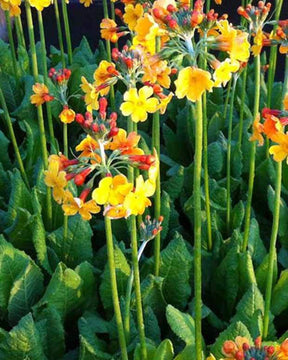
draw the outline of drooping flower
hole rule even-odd
[[[77,197],[73,197],[73,194],[68,190],[66,190],[63,202],[62,208],[66,216],[71,216],[76,215],[78,212],[84,220],[89,220],[93,217],[92,216],[91,214],[95,214],[100,212],[101,208],[96,203],[93,199],[86,202],[82,200],[83,199]]]
[[[118,205],[123,204],[124,200],[126,196],[133,188],[133,184],[129,183],[127,179],[124,175],[120,174],[113,177],[109,176],[104,178],[99,182],[99,187],[94,190],[92,194],[92,198],[100,205],[110,204],[110,205],[114,206]]]
[[[143,150],[137,147],[140,137],[136,132],[132,132],[127,135],[126,131],[123,129],[119,129],[118,134],[114,136],[112,141],[108,147],[112,150],[116,150],[116,149],[120,151],[122,155],[140,155],[145,154]]]
[[[253,55],[256,56],[260,54],[263,46],[263,40],[265,37],[261,28],[259,28],[253,40],[253,46],[251,48]]]
[[[144,180],[142,175],[141,175],[137,177],[136,182],[136,186],[134,191],[129,193],[126,197],[124,201],[124,206],[131,214],[136,215],[141,215],[145,212],[146,207],[151,206],[151,202],[149,198],[148,197],[153,195],[155,191],[155,186],[152,190],[151,184]]]
[[[60,165],[59,166],[59,161],[52,158],[49,158],[49,164],[48,168],[49,169],[44,172],[45,176],[44,180],[46,185],[49,187],[53,188],[53,197],[57,203],[61,204],[63,200],[64,194],[65,193],[64,189],[67,184],[66,175],[65,171],[59,171]]]
[[[109,80],[117,74],[117,72],[114,64],[109,62],[105,60],[102,60],[94,73],[94,78],[96,87],[102,88],[99,92],[101,96],[106,96],[109,92],[110,88],[109,84],[107,84],[108,80]]]
[[[60,119],[62,123],[68,124],[74,121],[75,117],[75,112],[67,106],[64,106],[63,110],[62,111],[59,116]]]
[[[0,6],[3,11],[9,11],[10,17],[17,16],[19,16],[21,13],[21,7],[20,9],[21,4],[21,0],[11,0],[13,1],[0,0]]]
[[[124,93],[124,101],[120,107],[121,112],[125,116],[131,116],[132,121],[137,122],[142,122],[146,120],[148,116],[148,113],[153,113],[157,111],[158,106],[159,102],[155,97],[151,97],[153,94],[153,88],[148,86],[144,86],[138,92],[136,88],[131,88]]]
[[[264,131],[264,127],[262,123],[260,123],[260,114],[258,114],[255,119],[253,123],[253,132],[250,138],[248,139],[251,141],[258,141],[258,145],[261,146],[264,144],[264,139],[262,135],[262,134]]]
[[[30,98],[31,103],[37,106],[44,104],[46,102],[51,101],[55,98],[49,94],[49,91],[46,85],[38,83],[37,83],[32,86],[34,93]]]
[[[173,94],[171,91],[168,95],[160,98],[160,103],[158,109],[160,112],[160,114],[164,114],[166,111],[168,105],[172,99],[173,95]]]
[[[106,40],[113,42],[111,43],[115,43],[118,41],[119,37],[123,36],[126,33],[121,32],[121,33],[118,32],[118,28],[116,23],[114,20],[106,18],[104,18],[101,22],[100,26],[101,30],[100,29],[101,35],[101,37]]]
[[[84,99],[86,105],[89,112],[92,112],[92,110],[98,110],[99,108],[99,101],[98,103],[99,92],[97,92],[95,86],[94,86],[87,81],[85,77],[82,76],[81,79],[82,83],[80,86],[82,90],[85,94]]]
[[[176,87],[176,91],[175,93],[178,98],[183,98],[186,96],[190,101],[194,102],[200,99],[202,95],[206,90],[211,91],[213,86],[213,81],[211,80],[211,76],[209,72],[203,70],[196,67],[187,67],[179,71],[178,79],[175,82]]]
[[[141,4],[136,4],[135,6],[132,4],[127,4],[129,5],[125,6],[125,12],[123,16],[124,23],[125,22],[128,26],[131,31],[132,31],[135,29],[137,22],[138,19],[141,18],[144,12],[143,8]]]
[[[91,159],[91,163],[101,163],[101,156],[94,151],[99,148],[99,145],[97,141],[93,139],[90,135],[87,135],[85,139],[84,139],[77,145],[75,150],[77,151],[81,151],[81,153],[79,157]]]
[[[41,11],[45,8],[50,6],[51,2],[51,0],[29,0],[29,4],[33,7],[34,7],[39,11]]]
[[[215,81],[214,86],[216,87],[220,87],[221,85],[226,86],[226,85],[231,78],[232,77],[232,73],[234,73],[238,71],[240,66],[239,62],[235,60],[233,61],[232,62],[230,58],[227,58],[226,60],[218,64],[217,62],[217,66],[215,71],[213,75],[213,77]]]
[[[273,158],[276,162],[280,162],[287,158],[288,154],[288,134],[285,134],[281,132],[279,132],[274,136],[273,141],[277,143],[278,143],[278,145],[274,145],[269,148],[269,152],[272,156],[273,154]]]

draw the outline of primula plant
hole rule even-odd
[[[5,15],[9,44],[0,40],[0,106],[2,154],[0,158],[0,359],[15,360],[191,360],[288,360],[287,314],[288,264],[288,184],[287,180],[288,148],[288,37],[287,4],[282,0],[235,3],[234,15],[224,13],[221,0],[167,0],[145,1],[133,0],[103,1],[104,18],[99,24],[100,43],[94,52],[84,36],[78,47],[73,48],[69,20],[70,5],[68,1],[32,0],[18,1],[0,0]],[[47,51],[45,35],[45,11],[46,7],[54,7],[59,49],[53,46]],[[79,0],[88,13],[94,5],[92,0]],[[35,43],[35,29],[39,30],[39,42]]]

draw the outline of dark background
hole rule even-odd
[[[102,1],[97,0],[88,8],[86,8],[81,4],[75,0],[72,0],[68,6],[69,18],[71,31],[71,35],[73,48],[78,46],[83,36],[86,36],[92,49],[95,50],[99,42],[100,36],[99,28],[103,15]],[[43,15],[48,52],[50,44],[58,48],[58,41],[56,23],[54,12],[54,7],[50,6],[49,8],[43,10]],[[220,6],[215,5],[213,0],[211,0],[211,7],[215,9],[220,15],[224,13],[229,14],[229,20],[234,24],[239,24],[240,20],[240,16],[237,13],[237,9],[241,4],[241,0],[222,0],[222,5]],[[281,81],[283,77],[284,61],[284,56],[280,55],[278,61],[276,79]],[[284,0],[282,10],[281,19],[288,19],[288,0]],[[36,11],[33,11],[36,39],[39,40],[39,33],[37,25],[37,16]],[[26,27],[25,8],[22,8],[22,20],[25,29]],[[275,0],[272,0],[272,12],[274,9]],[[61,2],[59,2],[59,9],[61,14]],[[253,1],[254,4],[259,1]],[[120,5],[115,4],[116,7]]]

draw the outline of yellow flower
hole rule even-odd
[[[277,142],[279,144],[277,145],[270,146],[269,153],[273,155],[273,159],[277,162],[281,162],[282,161],[288,156],[288,134],[285,134],[280,132],[274,136],[273,141]],[[288,160],[287,158],[287,162],[288,164]]]
[[[249,139],[251,141],[258,141],[258,145],[261,146],[264,144],[264,139],[262,135],[263,131],[264,133],[264,128],[263,124],[260,123],[260,114],[258,114],[255,119],[253,123],[253,133]]]
[[[64,106],[63,110],[62,111],[59,116],[60,119],[62,123],[68,124],[74,121],[75,117],[75,112],[71,109],[68,108],[68,106]]]
[[[154,55],[156,51],[156,36],[160,36],[162,34],[158,25],[154,20],[152,16],[147,13],[145,13],[143,17],[139,18],[135,27],[136,36],[133,37],[133,46],[140,45],[144,48],[146,52],[148,52],[152,55]]]
[[[263,46],[263,39],[266,37],[263,34],[262,29],[259,29],[256,34],[253,41],[254,44],[253,45],[251,48],[253,55],[256,56],[260,54]]]
[[[124,93],[124,101],[120,107],[121,112],[125,116],[131,116],[132,121],[137,122],[141,121],[142,122],[146,120],[148,116],[147,112],[148,113],[152,113],[156,112],[159,104],[158,100],[154,97],[150,98],[153,94],[153,88],[148,86],[144,86],[138,92],[136,88],[132,88]]]
[[[10,1],[0,0],[0,7],[5,11],[9,11],[10,17],[17,16],[19,16],[21,13],[20,4],[21,6],[21,0],[16,0]]]
[[[45,102],[53,100],[53,97],[49,95],[49,91],[46,85],[38,83],[37,83],[32,86],[34,93],[30,98],[31,104],[35,104],[37,106],[44,104]]]
[[[135,190],[134,192],[130,192],[126,197],[123,205],[131,214],[136,215],[141,215],[144,213],[145,209],[147,206],[151,206],[151,202],[148,198],[148,196],[152,196],[155,191],[155,186],[154,188],[152,187],[150,182],[148,181],[144,182],[142,175],[141,175],[137,177]]]
[[[144,59],[143,67],[144,75],[142,79],[142,82],[147,82],[147,81],[153,84],[157,83],[161,86],[165,88],[169,88],[171,83],[170,76],[171,70],[168,66],[167,61],[164,61],[160,60],[158,56],[150,56],[146,54],[145,58]]]
[[[109,204],[113,206],[117,205],[122,204],[126,196],[133,188],[133,184],[129,183],[127,179],[124,175],[121,174],[114,177],[106,177],[101,180],[97,189],[93,190],[92,197],[99,205]]]
[[[45,176],[44,180],[46,185],[53,188],[53,196],[56,202],[60,204],[62,203],[65,191],[64,192],[64,187],[67,185],[66,174],[64,171],[59,171],[59,167],[60,165],[59,161],[52,158],[49,158],[49,164],[48,168],[49,169],[44,172]]]
[[[29,0],[29,2],[31,6],[36,8],[38,11],[42,11],[45,8],[50,6],[51,2],[50,0]]]
[[[141,4],[136,4],[135,7],[131,4],[127,4],[129,5],[125,6],[125,12],[123,16],[124,23],[125,22],[128,26],[131,31],[133,31],[134,30],[138,19],[141,18],[144,12],[143,8]]]
[[[114,75],[116,70],[114,64],[109,62],[105,60],[102,60],[94,73],[94,78],[96,87],[100,87],[106,84],[108,80],[112,78]],[[101,90],[100,91],[100,96],[104,96],[108,94],[110,89],[110,86],[104,86],[106,87]]]
[[[98,110],[99,108],[99,104],[98,100],[99,92],[97,92],[95,87],[88,82],[85,77],[82,76],[81,78],[82,84],[80,85],[82,90],[85,94],[84,99],[86,105],[89,112],[92,112],[92,110]]]
[[[111,19],[105,18],[101,21],[100,28],[102,29],[100,30],[101,34],[101,37],[106,40],[110,41],[114,43],[117,42],[119,35],[118,37],[117,30],[117,25],[115,21]]]
[[[93,217],[92,216],[91,214],[95,214],[100,212],[101,208],[98,206],[94,200],[90,200],[86,202],[83,202],[83,200],[79,198],[75,197],[73,197],[73,195],[70,191],[66,190],[63,203],[62,208],[66,216],[71,216],[76,215],[78,212],[84,220],[89,220]]]
[[[160,99],[160,103],[158,108],[160,112],[160,114],[164,114],[166,111],[167,107],[171,100],[173,96],[173,94],[171,91],[168,96],[164,96],[166,97]]]
[[[281,344],[276,346],[275,351],[276,349],[277,359],[282,360],[288,360],[288,338],[286,338]]]
[[[100,163],[101,161],[101,156],[96,153],[95,150],[99,148],[99,145],[97,141],[93,139],[90,135],[87,135],[85,139],[84,139],[77,145],[75,150],[78,151],[82,151],[82,153],[78,156],[80,157],[89,158],[91,159],[91,163]]]
[[[288,110],[288,94],[286,94],[283,101],[284,108],[287,112]]]
[[[115,219],[126,218],[130,215],[126,208],[122,205],[118,205],[116,206],[107,206],[104,211],[104,216],[106,216],[111,219]]]
[[[222,4],[222,0],[214,0],[214,1],[217,5],[221,5]],[[212,356],[213,356],[213,355],[212,354]]]
[[[226,86],[227,82],[231,79],[232,75],[232,73],[234,73],[238,71],[240,66],[239,62],[235,60],[233,61],[232,62],[230,58],[227,58],[226,60],[221,63],[220,64],[216,69],[213,75],[213,77],[215,81],[214,86],[216,87],[220,87],[221,85]]]
[[[93,2],[93,0],[80,0],[80,3],[85,5],[83,6],[85,7],[90,7],[90,6]]]
[[[213,84],[210,73],[195,67],[186,67],[179,72],[178,78],[175,82],[176,87],[176,91],[175,93],[177,97],[181,99],[186,96],[190,101],[194,102],[200,99],[202,95],[206,90],[211,91]]]

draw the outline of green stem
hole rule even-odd
[[[276,246],[280,215],[281,195],[282,171],[282,162],[278,162],[276,166],[277,171],[276,176],[275,193],[273,213],[273,220],[271,236],[269,252],[268,270],[266,287],[265,298],[264,314],[263,323],[263,338],[266,339],[268,334],[269,322],[269,316],[273,283],[274,263],[275,259],[277,255]],[[286,55],[285,70],[285,77],[283,89],[283,101],[288,91],[288,55]],[[283,103],[282,108],[283,110]]]
[[[64,154],[67,158],[68,156],[68,127],[66,123],[63,123],[63,142]]]
[[[201,291],[202,293],[201,284],[201,235],[201,227],[202,223],[201,218],[201,172],[202,152],[203,130],[202,128],[203,124],[202,101],[201,99],[196,102],[196,108],[197,114],[195,128],[195,145],[194,168],[194,189],[193,193],[194,201],[194,284],[195,288],[194,292],[195,300],[195,338],[196,360],[202,360],[202,337],[201,330],[202,306]]]
[[[64,49],[63,38],[61,26],[59,10],[58,4],[58,0],[55,0],[54,3],[54,8],[56,20],[57,29],[58,39],[61,56],[62,67],[65,68],[66,66],[65,56]]]
[[[1,106],[4,112],[4,117],[8,128],[9,134],[14,150],[17,161],[19,166],[20,172],[24,181],[28,188],[29,188],[29,183],[22,160],[17,142],[12,123],[7,106],[3,93],[0,86],[0,100]]]
[[[38,10],[38,20],[40,36],[41,46],[41,57],[44,74],[44,83],[47,87],[48,83],[48,72],[47,68],[46,51],[46,45],[44,28],[43,23],[42,12]],[[50,141],[54,148],[55,149],[56,149],[55,136],[54,137],[53,121],[52,117],[51,106],[49,102],[47,102],[46,105],[47,112],[48,126],[50,138]]]
[[[244,122],[244,108],[246,93],[247,76],[248,70],[248,66],[246,66],[243,72],[242,79],[241,99],[240,113],[239,124],[238,145],[241,149],[242,143],[243,132]]]
[[[270,48],[269,67],[268,73],[267,94],[267,107],[269,108],[271,107],[272,93],[273,89],[273,85],[275,77],[277,61],[278,46],[274,46]],[[283,3],[283,0],[276,0],[276,4],[275,19],[278,22],[280,15]],[[267,137],[265,141],[266,153],[266,157],[269,158],[269,148],[270,142],[268,138]],[[273,32],[275,32],[278,25],[276,24],[274,27]]]
[[[10,47],[11,54],[12,58],[13,69],[17,79],[18,79],[19,76],[17,59],[16,56],[15,45],[13,37],[12,27],[11,24],[10,13],[9,11],[5,11],[6,24],[7,28],[8,36]]]
[[[147,353],[145,335],[145,331],[143,314],[141,294],[140,276],[138,258],[138,249],[137,236],[136,217],[133,215],[130,216],[131,220],[131,240],[132,254],[132,258],[134,277],[134,282],[136,302],[137,320],[139,333],[140,343],[141,356],[141,360],[147,360]]]
[[[17,16],[15,16],[15,22],[17,35],[18,43],[19,44],[25,49],[26,49],[26,45],[25,40],[23,29],[21,18],[21,15]]]
[[[211,0],[206,0],[206,12],[207,14],[210,10],[211,4]]]
[[[223,116],[224,120],[225,122],[226,120],[228,108],[228,106],[230,95],[232,84],[232,79],[231,79],[228,84],[227,92],[225,101],[224,110]]]
[[[233,116],[234,104],[236,88],[237,81],[237,77],[234,77],[234,79],[231,96],[229,115],[228,135],[227,148],[227,174],[226,178],[227,190],[226,205],[227,209],[226,218],[226,225],[227,235],[229,235],[231,222],[231,205],[232,207],[231,200],[231,154],[232,138]]]
[[[126,343],[129,343],[130,341],[130,309],[131,299],[131,295],[133,284],[134,276],[132,271],[129,278],[127,286],[125,300],[124,325],[124,329],[125,333]]]
[[[250,144],[249,165],[249,172],[248,191],[248,195],[245,215],[244,226],[243,249],[242,247],[243,252],[246,251],[248,245],[249,237],[250,225],[250,221],[252,204],[253,188],[254,186],[255,168],[256,142],[254,141]],[[260,55],[257,55],[254,60],[255,70],[255,93],[254,102],[253,121],[257,118],[259,112],[260,98],[260,84],[261,68]]]
[[[115,264],[114,257],[114,251],[112,231],[111,220],[105,215],[105,226],[107,246],[107,251],[110,279],[112,295],[114,310],[115,318],[117,326],[119,342],[121,351],[121,360],[128,360],[125,335],[124,330],[121,312],[118,293],[117,284]]]
[[[62,10],[64,23],[64,27],[66,39],[67,48],[68,56],[68,62],[70,66],[72,63],[72,47],[71,38],[69,21],[68,16],[67,5],[65,0],[62,0]]]
[[[32,66],[32,71],[35,83],[39,81],[38,70],[35,41],[34,32],[34,27],[32,17],[31,8],[28,0],[25,0],[25,5],[27,21],[28,30],[30,45],[31,56]],[[40,104],[37,108],[38,121],[38,125],[40,136],[42,156],[44,167],[46,170],[48,167],[48,154],[46,144],[46,139],[43,114],[42,106]],[[46,207],[47,213],[48,229],[51,229],[52,225],[52,208],[51,193],[51,189],[47,187],[46,200]]]

